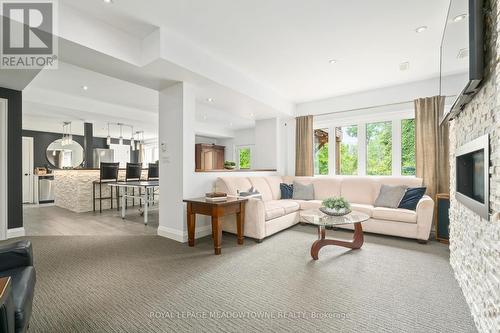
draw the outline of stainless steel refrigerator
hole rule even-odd
[[[96,168],[100,168],[100,164],[101,162],[106,163],[110,163],[114,162],[114,150],[110,149],[106,149],[96,148],[93,151],[93,157],[94,163],[93,167]]]

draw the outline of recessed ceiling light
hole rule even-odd
[[[420,33],[426,31],[428,27],[426,26],[421,26],[419,27],[418,27],[414,30],[418,33]]]
[[[249,116],[252,118],[255,116],[254,113],[250,113]]]
[[[207,120],[207,116],[205,113],[203,116],[203,120]]]
[[[104,3],[109,4],[111,4],[115,1],[111,0],[103,0]]]
[[[84,85],[81,87],[84,91],[87,91],[89,89],[88,86]]]
[[[337,60],[335,59],[330,59],[329,62],[331,64],[336,64],[337,62]]]
[[[233,125],[232,121],[231,123],[230,121],[229,126],[232,127]]]
[[[464,20],[467,16],[467,14],[463,14],[459,15],[455,17],[454,17],[453,21],[456,22],[458,22]]]
[[[408,62],[404,62],[399,65],[399,69],[402,71],[405,71],[409,69],[410,63]]]
[[[214,99],[212,98],[207,98],[207,102],[212,103],[214,102]]]

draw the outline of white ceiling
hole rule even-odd
[[[56,132],[60,132],[64,121],[73,121],[73,134],[83,134],[83,122],[94,122],[94,136],[107,137],[107,123],[122,123],[134,126],[134,131],[145,131],[145,139],[157,138],[158,108],[158,91],[108,76],[60,61],[58,70],[43,70],[35,78],[23,91],[23,129]],[[196,113],[196,119],[203,133],[211,133],[206,131],[211,128],[214,133],[229,133],[237,129],[253,127],[255,123],[254,119],[239,116],[229,110],[224,111],[215,107],[216,100],[212,104],[205,100],[197,102]],[[120,135],[118,126],[111,126],[111,135],[116,138]],[[130,136],[130,129],[126,128],[124,137]],[[89,88],[84,91],[83,86]]]
[[[136,35],[145,35],[155,26],[166,27],[199,46],[209,53],[229,64],[296,103],[415,81],[437,76],[439,72],[439,47],[445,22],[449,0],[379,0],[375,1],[357,0],[317,0],[313,1],[295,0],[215,0],[211,1],[189,0],[115,0],[112,5],[104,4],[102,0],[61,0],[68,4],[129,32],[134,31]],[[399,71],[399,63],[410,61],[410,70]],[[426,25],[429,29],[419,35],[415,31],[416,27]],[[329,59],[339,60],[332,66]]]

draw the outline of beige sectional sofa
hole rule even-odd
[[[399,177],[389,176],[385,177],[357,176],[311,177],[290,177],[270,176],[268,177],[220,177],[216,183],[216,189],[235,196],[239,191],[246,191],[253,186],[262,194],[262,199],[250,199],[246,206],[245,219],[245,236],[253,238],[259,241],[275,233],[301,222],[301,212],[308,209],[319,208],[323,199],[336,196],[343,196],[351,203],[352,209],[369,215],[370,219],[363,223],[363,231],[416,239],[420,241],[428,241],[433,219],[434,202],[430,197],[424,196],[418,204],[416,211],[401,209],[393,209],[373,206],[382,185],[405,185],[411,187],[417,187],[422,185],[422,179],[413,177]],[[314,189],[314,200],[281,200],[280,183],[287,183],[291,184],[295,181],[307,184],[312,182]],[[227,216],[223,222],[223,230],[232,233],[236,233],[236,224],[233,216]],[[343,228],[353,229],[353,225],[347,225]]]

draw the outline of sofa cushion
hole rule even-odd
[[[366,214],[371,217],[372,217],[374,206],[365,204],[362,204],[350,203],[351,207],[351,210]]]
[[[273,199],[273,200],[277,200],[281,199],[280,185],[283,181],[281,177],[279,176],[267,176],[269,177],[264,177],[266,181],[267,181],[272,193]]]
[[[301,210],[316,209],[321,207],[322,205],[322,201],[320,200],[292,200],[295,202],[299,204]]]
[[[374,204],[375,208],[376,207],[399,208],[398,207],[402,199],[405,194],[407,188],[405,185],[395,186],[388,185],[382,184],[379,194]]]
[[[313,184],[303,184],[299,182],[295,181],[294,180],[293,189],[294,187],[293,194],[293,199],[296,200],[313,200],[314,198],[314,188]]]
[[[265,211],[265,219],[266,221],[280,217],[297,211],[301,208],[298,203],[292,200],[271,200],[269,201],[264,201]]]
[[[293,197],[293,184],[289,184],[281,183],[280,185],[281,199],[292,199]]]
[[[420,201],[425,194],[426,190],[426,187],[418,187],[416,188],[408,188],[405,193],[400,203],[399,204],[399,208],[412,210],[415,211],[419,201]]]
[[[415,211],[404,209],[397,209],[381,207],[375,207],[373,210],[372,217],[375,219],[403,222],[410,223],[416,223],[417,219],[417,215]]]
[[[261,194],[264,201],[273,200],[273,195],[270,187],[268,183],[264,177],[250,177],[248,178],[254,188]]]
[[[342,179],[341,191],[341,195],[350,202],[355,203],[374,205],[373,204],[378,194],[380,187],[380,185],[375,178],[371,177],[347,176]]]
[[[342,177],[330,177],[326,178],[322,178],[318,178],[313,181],[314,189],[314,199],[319,200],[323,200],[332,197],[337,197],[341,195],[341,187]]]

